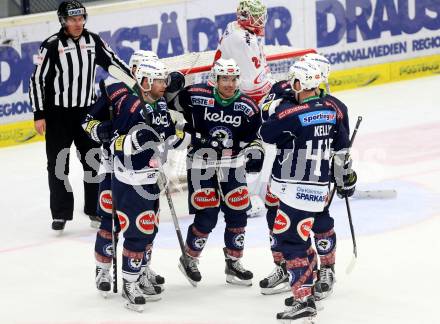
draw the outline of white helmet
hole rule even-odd
[[[235,76],[239,77],[240,75],[240,69],[234,59],[225,59],[221,58],[216,61],[215,61],[213,66],[211,70],[211,80],[214,84],[216,87],[217,85],[218,76]],[[238,84],[237,82],[237,86],[238,88]]]
[[[303,60],[299,60],[294,63],[289,69],[288,78],[293,90],[297,93],[301,92],[304,90],[311,90],[319,87],[322,81],[321,72],[317,66],[311,64],[307,61]],[[294,84],[296,80],[299,80],[301,87],[300,91],[294,89]]]
[[[267,7],[259,0],[241,0],[237,9],[237,21],[242,27],[251,29],[256,35],[260,36],[264,36],[264,29],[267,19]]]
[[[140,50],[138,50],[134,52],[130,58],[129,62],[129,66],[130,70],[135,66],[139,66],[140,63],[145,60],[157,60],[159,59],[157,55],[157,54],[152,51]]]
[[[326,83],[328,83],[328,79],[330,74],[330,63],[328,59],[324,56],[319,54],[314,53],[310,53],[305,55],[300,59],[307,61],[313,65],[317,66],[321,72],[322,81]]]
[[[169,72],[168,67],[164,63],[159,60],[154,61],[153,59],[149,61],[144,61],[140,63],[135,73],[135,76],[138,83],[144,91],[150,91],[153,83],[155,79],[167,80]],[[149,88],[143,88],[141,85],[144,78],[148,79]]]

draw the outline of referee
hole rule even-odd
[[[73,141],[79,152],[79,156],[85,175],[96,177],[97,173],[97,167],[93,168],[86,162],[86,153],[99,146],[86,136],[80,124],[95,100],[95,76],[96,64],[107,70],[110,65],[115,65],[130,75],[128,67],[123,63],[100,37],[84,28],[87,18],[86,8],[78,1],[63,1],[59,6],[57,13],[62,27],[59,32],[49,37],[41,44],[35,70],[30,79],[30,100],[33,108],[35,129],[41,135],[45,132],[48,178],[50,194],[50,207],[53,221],[51,229],[61,232],[65,226],[65,222],[73,219],[74,200],[71,186],[68,179],[69,167],[69,157],[68,153]],[[96,215],[98,196],[98,183],[92,183],[84,177],[84,213],[88,215],[95,226],[100,219]]]

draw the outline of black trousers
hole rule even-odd
[[[71,185],[68,178],[69,172],[69,161],[70,157],[69,150],[73,142],[77,149],[78,157],[82,165],[84,172],[84,213],[91,215],[96,215],[97,211],[98,193],[99,182],[97,176],[99,165],[100,154],[99,145],[90,139],[82,128],[81,123],[86,114],[88,109],[83,109],[77,108],[67,109],[60,107],[53,107],[53,109],[46,111],[46,147],[48,178],[50,193],[50,208],[53,219],[59,219],[72,220],[73,216],[74,202],[74,198]]]

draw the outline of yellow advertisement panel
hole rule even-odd
[[[34,124],[33,120],[29,120],[31,121],[26,121],[8,124],[0,125],[0,147],[3,147],[39,141],[44,140],[44,136],[41,136],[37,134],[34,128]]]

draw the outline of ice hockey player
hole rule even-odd
[[[272,77],[266,59],[263,47],[265,26],[267,18],[267,9],[261,0],[240,0],[237,10],[237,21],[230,22],[227,26],[222,36],[217,49],[214,60],[222,58],[227,59],[234,59],[241,69],[240,82],[240,91],[250,97],[258,104],[269,92],[273,83]],[[259,174],[248,175],[248,187],[250,191],[251,199],[251,208],[248,212],[248,217],[256,217],[264,214],[264,204],[259,192],[263,191],[259,179]]]
[[[327,204],[322,213],[317,213],[312,230],[315,238],[315,246],[319,256],[320,262],[320,267],[317,273],[317,280],[314,291],[315,299],[320,300],[325,298],[332,293],[335,280],[335,276],[336,236],[334,228],[334,220],[329,213],[329,205]],[[275,268],[270,275],[260,281],[261,290],[263,294],[274,294],[288,290],[288,275],[285,266],[285,262],[280,252],[272,246],[272,252],[275,264]],[[283,80],[274,85],[269,96],[263,105],[263,120],[267,119],[277,111],[279,104],[283,98],[290,100],[294,103],[297,103],[294,97],[291,86],[288,80]],[[344,130],[349,134],[349,124],[347,107],[339,100],[322,89],[318,88],[317,94],[336,110],[338,118],[341,119],[344,126]],[[329,84],[328,80],[330,72],[330,63],[324,56],[317,54],[307,54],[300,59],[318,67],[321,72],[322,81],[329,91]],[[270,188],[268,188],[265,201],[267,212],[266,216],[272,241],[272,230],[279,202],[278,198],[270,192]]]
[[[98,143],[102,144],[102,155],[99,173],[102,178],[99,187],[99,197],[97,214],[102,220],[95,240],[96,282],[97,288],[105,297],[111,289],[111,278],[109,272],[111,265],[112,251],[111,247],[112,243],[111,233],[112,229],[112,205],[111,176],[113,171],[112,162],[112,156],[110,152],[110,142],[113,135],[113,127],[110,118],[110,106],[115,104],[115,99],[120,98],[120,94],[128,94],[129,90],[124,83],[114,83],[107,87],[108,96],[102,95],[93,106],[82,125],[87,134]],[[142,263],[142,275],[148,279],[152,284],[158,286],[163,289],[165,279],[153,271],[150,266],[151,262],[152,245],[148,245]],[[151,51],[138,50],[134,52],[129,62],[129,66],[133,76],[141,62],[145,62],[151,60],[158,60],[157,55]]]
[[[159,277],[150,278],[147,271],[142,271],[142,265],[146,266],[149,260],[148,251],[153,242],[157,230],[159,214],[159,187],[158,183],[162,143],[175,134],[174,126],[170,121],[169,114],[163,97],[166,87],[166,82],[168,75],[168,69],[161,61],[147,61],[140,64],[136,71],[136,79],[143,92],[142,100],[135,95],[127,88],[115,88],[118,84],[108,86],[108,95],[115,109],[112,124],[114,134],[111,145],[114,156],[114,176],[112,180],[113,195],[122,233],[125,239],[124,243],[122,269],[123,277],[123,297],[127,299],[126,307],[140,311],[147,300],[157,300],[162,289],[153,282]],[[102,243],[97,238],[97,250],[105,256],[101,266],[106,269],[106,281],[110,281],[108,271],[112,254],[109,250],[111,236],[107,228],[105,235],[101,236]],[[96,284],[99,290],[99,277]],[[148,102],[145,106],[142,101]]]
[[[263,140],[269,144],[274,144],[278,147],[277,157],[274,162],[270,184],[271,190],[280,200],[273,228],[273,243],[279,250],[286,261],[286,268],[289,273],[293,298],[286,299],[285,303],[290,309],[277,314],[277,319],[295,320],[300,318],[313,319],[316,315],[315,299],[312,292],[313,284],[313,270],[317,261],[316,253],[311,245],[310,232],[313,226],[316,214],[323,211],[328,194],[328,185],[330,181],[330,156],[332,151],[336,151],[333,166],[338,190],[343,194],[352,189],[356,182],[356,175],[345,161],[346,150],[349,141],[347,132],[335,109],[316,94],[321,80],[321,73],[318,68],[305,61],[298,61],[289,68],[289,80],[298,105],[283,99],[278,108],[261,127],[260,134]]]
[[[264,151],[257,136],[257,132],[261,124],[260,110],[254,101],[239,91],[240,69],[233,59],[218,59],[212,69],[212,77],[216,85],[198,84],[187,87],[179,93],[173,102],[174,109],[183,113],[187,123],[187,131],[191,133],[191,144],[188,151],[188,198],[190,214],[195,214],[194,222],[189,226],[186,241],[186,258],[181,257],[179,267],[194,287],[202,278],[197,266],[200,256],[210,233],[216,225],[220,209],[224,213],[226,225],[224,236],[225,247],[224,252],[226,264],[225,272],[228,283],[248,286],[252,284],[253,273],[242,266],[240,260],[243,254],[248,209],[250,199],[244,172],[260,172],[264,157]]]

